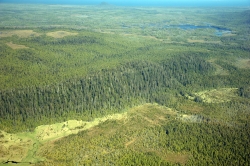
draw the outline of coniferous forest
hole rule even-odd
[[[22,164],[29,165],[167,165],[250,165],[250,26],[250,11],[247,7],[223,8],[178,8],[156,7],[121,7],[103,4],[95,6],[0,4],[0,78],[0,165]]]

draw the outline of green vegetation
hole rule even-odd
[[[104,118],[97,118],[90,122],[71,120],[65,122],[48,125],[44,125],[36,127],[34,132],[26,132],[11,134],[5,132],[1,132],[0,137],[1,146],[0,147],[1,151],[0,152],[0,162],[14,161],[20,163],[35,163],[39,162],[44,161],[44,158],[37,156],[37,152],[41,145],[50,141],[52,141],[72,134],[76,134],[80,131],[86,130],[91,128],[105,121],[110,120],[117,120],[127,118],[127,112],[122,114],[115,114],[103,117]]]
[[[52,164],[59,165],[82,165],[86,164],[95,165],[176,165],[180,164],[193,165],[221,165],[225,164],[242,165],[248,165],[249,161],[248,157],[250,153],[249,149],[248,138],[250,132],[249,127],[242,125],[232,126],[219,121],[216,119],[208,121],[205,117],[200,117],[202,120],[198,123],[184,122],[175,118],[180,116],[177,112],[165,107],[149,104],[137,107],[128,111],[128,118],[116,121],[113,120],[107,121],[89,130],[87,130],[76,135],[71,135],[56,142],[52,148],[49,144],[39,153],[49,159],[48,165]],[[41,165],[46,164],[41,162]],[[242,137],[239,139],[238,135]]]
[[[171,104],[168,100],[170,98],[168,93],[169,89],[175,90],[178,94],[178,89],[184,89],[183,85],[187,85],[191,83],[193,79],[203,74],[206,75],[213,70],[213,67],[203,60],[198,57],[182,56],[161,64],[146,61],[138,62],[133,62],[122,65],[118,68],[111,70],[105,70],[101,71],[96,74],[80,79],[73,79],[54,86],[48,86],[44,88],[28,88],[23,90],[11,91],[6,91],[1,94],[2,98],[1,103],[2,117],[6,117],[5,122],[9,122],[8,126],[12,124],[10,130],[22,131],[28,128],[36,127],[38,120],[40,123],[45,123],[47,119],[54,118],[52,122],[56,119],[61,121],[69,118],[73,118],[78,115],[79,116],[85,115],[86,118],[101,116],[129,107],[147,102],[156,102],[164,105]]]
[[[249,139],[250,135],[249,125],[250,115],[250,65],[249,10],[242,8],[160,8],[118,7],[105,4],[92,6],[29,5],[29,11],[25,5],[1,4],[0,9],[0,114],[0,159],[1,163],[16,162],[22,164],[29,163],[40,165],[249,165],[250,145]],[[179,25],[213,26],[218,28],[181,29]],[[222,32],[226,28],[228,32]]]

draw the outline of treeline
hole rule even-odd
[[[101,41],[102,39],[91,36],[91,37],[86,35],[84,36],[76,36],[73,38],[67,38],[57,39],[47,40],[49,39],[42,37],[44,36],[33,38],[32,37],[31,42],[39,43],[39,44],[47,46],[46,45],[52,46],[55,45],[70,45],[87,44],[85,43],[90,44],[94,43],[103,44],[103,41]]]
[[[181,56],[162,63],[157,63],[145,61],[137,62],[131,62],[121,65],[115,69],[104,69],[98,73],[94,73],[83,78],[70,80],[54,85],[33,88],[19,89],[0,92],[0,114],[1,120],[8,124],[1,126],[3,127],[12,126],[4,129],[8,131],[10,130],[14,131],[27,129],[31,129],[40,124],[46,123],[60,121],[79,116],[83,119],[88,120],[97,116],[102,116],[108,113],[112,113],[119,110],[146,102],[156,102],[165,105],[171,104],[170,96],[166,93],[170,91],[178,93],[183,90],[186,85],[190,84],[194,84],[198,77],[200,79],[205,75],[209,75],[214,69],[211,65],[201,58],[197,56]]]

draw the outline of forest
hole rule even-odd
[[[249,22],[250,10],[246,8],[172,8],[150,7],[122,7],[106,5],[90,6],[44,5],[25,5],[3,4],[0,8],[0,135],[0,165],[22,164],[29,165],[155,165],[250,165],[250,32]],[[140,14],[140,18],[133,17]]]

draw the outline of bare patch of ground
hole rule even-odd
[[[38,36],[41,34],[35,32],[32,30],[14,30],[12,31],[1,31],[0,34],[0,38],[3,37],[10,37],[14,35],[17,35],[19,37],[25,38],[29,37]]]
[[[26,45],[20,45],[14,44],[11,42],[7,43],[6,44],[13,49],[25,49],[30,48],[25,46]]]
[[[56,38],[62,38],[66,36],[74,36],[78,34],[79,33],[75,33],[64,31],[57,31],[53,32],[50,32],[45,35]]]

